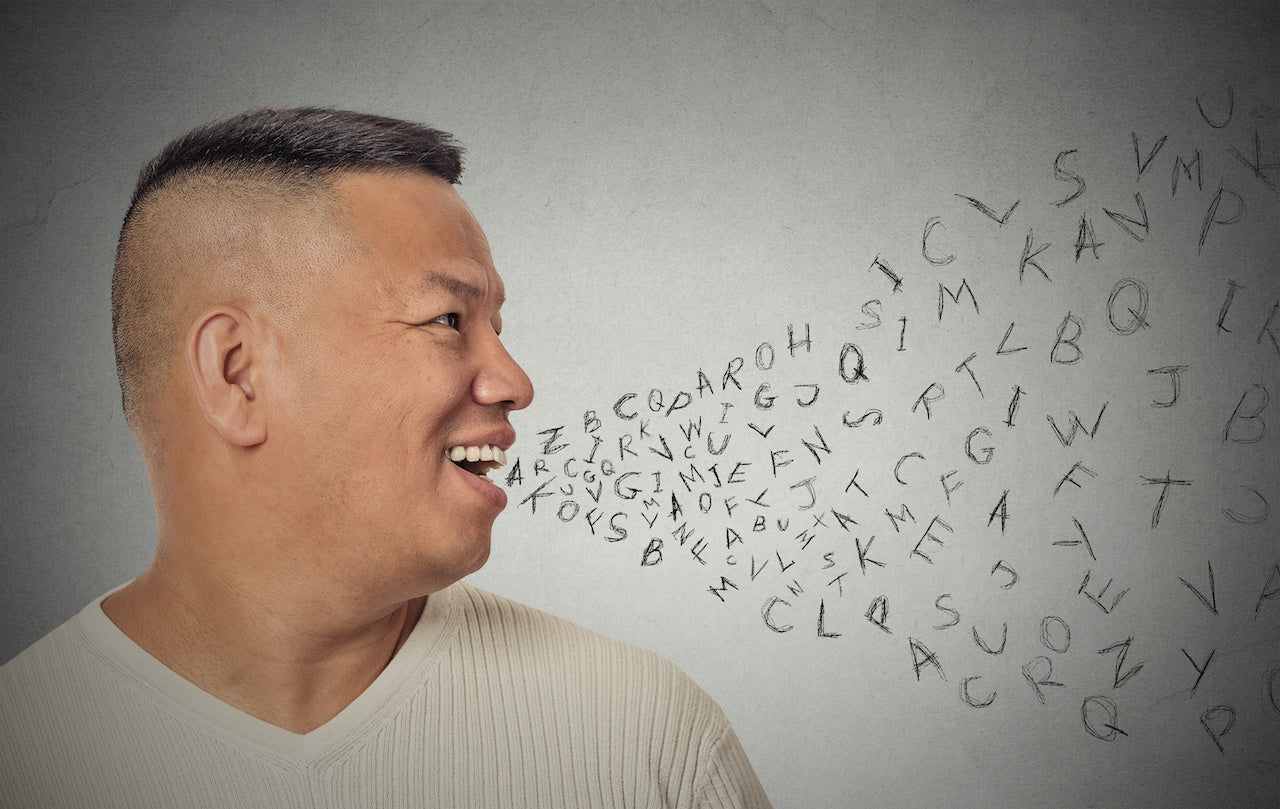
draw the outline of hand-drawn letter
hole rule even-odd
[[[1245,443],[1249,444],[1259,442],[1266,434],[1266,426],[1261,414],[1269,406],[1269,391],[1264,385],[1255,384],[1251,390],[1246,390],[1240,399],[1227,423],[1223,433],[1223,440],[1238,443]],[[1237,422],[1248,422],[1254,431],[1241,436],[1233,435],[1233,429],[1237,426]],[[1254,391],[1260,392],[1259,401],[1255,403],[1251,401],[1249,405],[1251,409],[1241,410],[1246,407],[1246,402]]]
[[[1234,708],[1228,705],[1219,705],[1210,708],[1201,716],[1200,721],[1202,725],[1211,738],[1221,754],[1225,755],[1225,749],[1222,743],[1222,737],[1232,729],[1236,720],[1236,712]]]
[[[981,679],[981,676],[966,677],[961,683],[960,688],[960,696],[963,702],[975,708],[984,708],[994,703],[998,691],[992,690],[986,699],[980,702],[974,700],[969,691],[969,682],[976,680]]]
[[[1081,711],[1082,719],[1086,729],[1093,737],[1105,741],[1113,741],[1117,735],[1128,735],[1117,726],[1118,716],[1118,709],[1114,701],[1105,696],[1091,696],[1083,701]]]

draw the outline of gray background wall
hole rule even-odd
[[[1280,792],[1280,401],[1280,215],[1280,10],[1275,3],[1038,3],[662,2],[631,4],[546,0],[518,3],[7,3],[3,11],[3,277],[2,660],[147,563],[155,531],[144,474],[119,410],[109,343],[108,278],[116,231],[137,169],[171,137],[199,123],[260,105],[330,104],[420,119],[453,131],[470,149],[463,192],[487,230],[509,289],[505,334],[539,387],[536,404],[517,418],[519,467],[481,584],[674,658],[726,707],[777,806],[1268,806]]]

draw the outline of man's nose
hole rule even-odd
[[[506,404],[509,410],[518,410],[528,407],[532,401],[534,392],[531,380],[522,368],[509,353],[498,337],[494,335],[483,362],[473,380],[472,389],[473,399],[482,404]]]

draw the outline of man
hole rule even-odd
[[[532,384],[499,341],[504,288],[479,225],[453,187],[461,170],[460,151],[447,134],[401,121],[331,109],[261,110],[197,130],[173,143],[143,171],[121,233],[113,286],[113,327],[124,408],[149,472],[159,531],[155,560],[137,579],[100,599],[3,668],[0,681],[0,802],[7,806],[181,806],[758,807],[769,803],[720,708],[668,662],[459,582],[487,560],[492,523],[505,504],[505,493],[485,477],[515,440],[507,415],[531,402]]]

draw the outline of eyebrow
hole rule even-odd
[[[442,289],[450,293],[460,295],[477,300],[482,300],[485,296],[484,289],[468,281],[456,276],[436,271],[432,271],[423,274],[420,279],[419,289],[425,292],[429,292]],[[498,300],[499,308],[504,301],[505,297]]]

